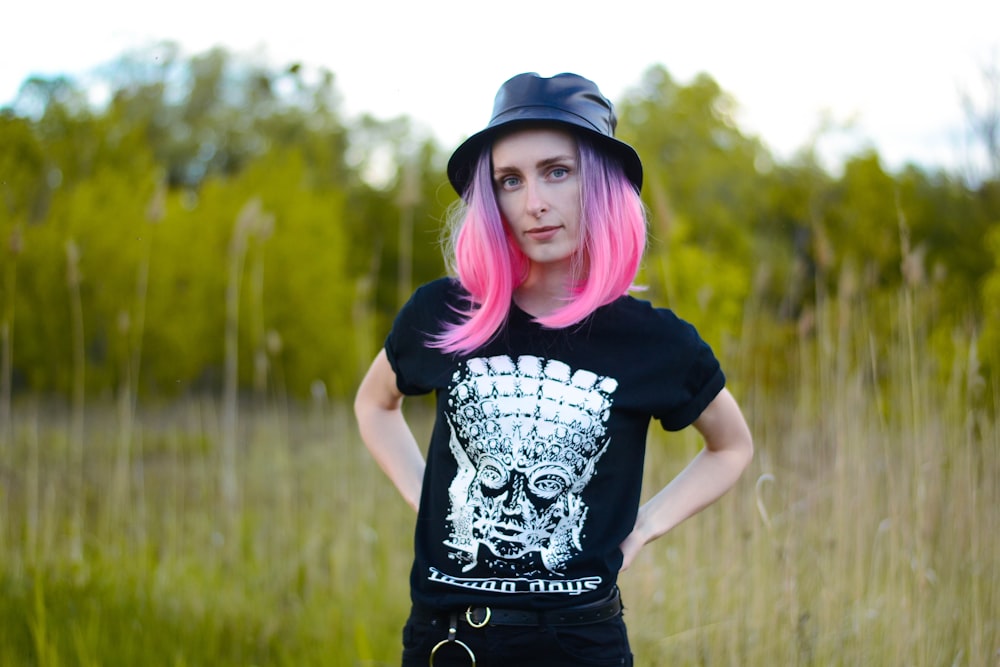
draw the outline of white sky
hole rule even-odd
[[[381,118],[405,114],[429,128],[446,147],[486,125],[496,88],[508,77],[526,70],[548,75],[571,70],[595,80],[607,96],[616,101],[653,64],[663,64],[675,79],[686,84],[697,72],[707,72],[740,103],[738,122],[742,130],[758,135],[782,159],[805,144],[826,114],[839,124],[853,121],[853,129],[824,141],[827,152],[873,144],[892,169],[908,160],[950,167],[967,166],[970,160],[961,101],[963,89],[985,99],[982,71],[987,64],[1000,65],[1000,3],[996,0],[844,0],[818,3],[811,0],[703,0],[699,2],[663,0],[532,0],[514,3],[473,0],[280,0],[263,4],[252,0],[178,0],[156,4],[132,0],[35,0],[10,3],[0,14],[0,105],[10,102],[27,75],[64,73],[76,76],[127,51],[165,38],[179,43],[187,56],[221,45],[236,53],[261,52],[278,67],[297,62],[332,70],[349,115],[367,111]]]

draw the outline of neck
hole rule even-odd
[[[543,317],[564,306],[571,295],[571,271],[568,264],[558,267],[549,265],[541,266],[536,264],[531,267],[527,279],[516,288],[513,295],[514,301],[520,309],[534,317]]]

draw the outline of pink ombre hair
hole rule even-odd
[[[565,328],[581,322],[598,308],[624,295],[633,285],[646,245],[646,215],[638,193],[618,162],[597,148],[584,137],[575,135],[579,160],[581,185],[581,245],[574,259],[576,281],[567,303],[550,314],[535,320],[545,327],[555,329]],[[488,144],[481,153],[468,189],[449,217],[451,231],[446,258],[450,269],[467,293],[469,308],[459,311],[460,322],[444,325],[443,332],[432,337],[428,345],[450,353],[468,353],[489,342],[500,330],[508,316],[514,291],[527,277],[529,262],[510,233],[500,213],[492,177],[492,146]]]

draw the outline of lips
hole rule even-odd
[[[538,240],[545,240],[550,238],[556,234],[561,228],[561,226],[545,226],[543,227],[538,227],[527,230],[525,233],[528,237]]]

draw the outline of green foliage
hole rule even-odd
[[[380,346],[393,318],[415,286],[440,276],[445,268],[439,245],[446,208],[457,198],[444,176],[444,156],[434,142],[417,137],[406,118],[383,122],[364,116],[351,134],[350,163],[356,171],[358,183],[350,192],[349,206],[353,218],[363,222],[349,226],[352,274],[363,277],[359,288],[370,290],[370,304],[375,341]]]
[[[26,227],[23,233],[23,253],[19,260],[18,277],[18,328],[32,335],[17,337],[18,357],[33,361],[21,367],[32,387],[44,390],[66,391],[72,365],[70,358],[69,290],[71,279],[79,281],[85,321],[85,338],[91,387],[107,388],[113,385],[124,359],[124,327],[132,308],[136,271],[142,255],[144,229],[147,205],[155,186],[152,162],[140,163],[141,145],[124,149],[132,155],[127,165],[104,164],[89,177],[75,184],[62,186],[53,193],[45,221]],[[79,259],[72,267],[66,253],[68,242],[78,249]]]
[[[993,268],[984,282],[983,291],[984,318],[983,331],[980,349],[982,350],[981,356],[987,367],[995,373],[1000,369],[1000,225],[996,225],[987,237],[987,248],[993,258]]]
[[[869,288],[885,283],[898,284],[901,262],[901,250],[899,240],[899,211],[893,178],[883,170],[879,157],[873,153],[849,159],[845,167],[843,176],[831,190],[821,223],[823,236],[828,244],[829,259],[828,264],[829,276],[836,278],[846,266],[855,265],[864,277],[865,286]]]
[[[661,66],[646,72],[641,84],[620,107],[621,122],[620,137],[634,145],[643,159],[651,207],[656,215],[668,221],[678,213],[692,220],[694,241],[732,255],[735,262],[744,263],[752,245],[750,230],[761,216],[764,190],[757,165],[769,164],[769,158],[758,140],[743,135],[735,123],[736,102],[704,73],[687,86],[677,84]]]
[[[337,110],[338,103],[332,74],[321,70],[314,79],[298,64],[279,71],[247,59],[238,59],[218,47],[182,62],[176,45],[168,42],[126,55],[105,73],[114,92],[107,114],[117,125],[142,131],[158,163],[162,164],[171,187],[196,186],[209,177],[237,175],[243,168],[273,148],[298,146],[316,169],[315,178],[322,183],[343,181],[346,177],[342,162],[347,140]]]
[[[354,289],[346,266],[352,249],[346,238],[348,212],[343,191],[316,188],[306,169],[304,157],[296,149],[267,156],[240,175],[235,182],[236,191],[257,192],[265,211],[274,211],[273,228],[259,235],[248,257],[245,280],[243,310],[249,320],[245,328],[244,349],[264,351],[274,356],[274,371],[285,386],[279,389],[295,395],[306,395],[313,380],[320,380],[340,393],[348,392],[345,379],[352,377],[356,352],[353,331],[344,325],[353,307]]]
[[[719,352],[726,345],[739,337],[743,319],[743,307],[750,295],[750,277],[745,266],[731,261],[724,252],[705,247],[694,241],[692,226],[686,219],[677,217],[662,239],[663,251],[654,255],[661,264],[657,271],[666,295],[665,301],[682,317],[696,323],[700,334]]]
[[[443,172],[448,153],[406,119],[341,118],[333,74],[293,65],[279,69],[216,49],[185,60],[169,42],[124,55],[101,72],[111,92],[107,106],[94,108],[73,81],[64,78],[27,80],[13,107],[0,113],[0,234],[3,240],[0,301],[8,377],[18,390],[66,392],[82,370],[90,394],[141,391],[146,397],[218,389],[222,383],[227,289],[238,289],[239,378],[244,390],[301,398],[323,387],[334,395],[350,394],[412,287],[442,274],[439,238],[445,210],[455,199]],[[972,185],[948,174],[909,167],[896,175],[887,171],[873,150],[850,158],[838,177],[822,169],[808,146],[791,164],[778,164],[759,140],[740,130],[738,103],[705,73],[686,83],[675,81],[663,67],[652,67],[619,105],[619,134],[642,154],[646,173],[643,196],[650,213],[650,244],[640,281],[649,287],[644,296],[691,319],[714,345],[724,348],[750,336],[775,369],[789,368],[781,353],[790,336],[813,332],[816,314],[829,299],[890,298],[903,286],[918,291],[917,315],[933,329],[931,354],[941,370],[955,362],[953,336],[983,335],[985,369],[991,369],[996,254],[987,241],[1000,222],[1000,198],[993,182]],[[874,337],[884,343],[892,324],[875,321]],[[86,368],[77,368],[73,351],[83,348]],[[779,384],[787,374],[776,369],[769,376]],[[237,223],[250,210],[254,223]]]
[[[661,66],[649,70],[619,109],[623,121],[619,136],[633,144],[644,160],[644,190],[651,215],[650,241],[645,274],[651,301],[665,303],[693,321],[712,344],[716,346],[737,335],[741,326],[743,304],[749,295],[753,274],[756,239],[753,232],[763,216],[763,189],[756,165],[767,157],[759,142],[742,134],[734,122],[736,102],[705,74],[687,86],[678,85]]]
[[[918,315],[934,329],[931,361],[946,374],[959,353],[951,342],[956,334],[968,335],[983,326],[983,281],[992,264],[984,239],[997,222],[1000,209],[988,182],[975,189],[946,173],[928,173],[910,165],[896,176],[885,170],[877,153],[870,151],[849,158],[836,179],[818,166],[814,153],[806,148],[792,164],[778,165],[757,139],[743,135],[735,123],[737,104],[706,74],[687,85],[678,84],[662,67],[653,67],[619,107],[623,120],[620,134],[643,155],[646,175],[644,194],[651,213],[651,242],[644,276],[651,298],[667,303],[693,319],[715,345],[751,334],[769,354],[779,351],[790,332],[813,330],[816,309],[828,298],[851,300],[860,292],[890,300],[902,285],[919,290]],[[889,337],[892,321],[875,320],[877,347]],[[758,330],[750,333],[745,325],[752,317]],[[770,362],[781,368],[780,353]],[[775,321],[765,325],[760,321],[769,315]],[[774,340],[762,338],[762,326]]]
[[[0,113],[0,221],[7,224],[0,231],[8,231],[12,220],[34,220],[42,215],[41,207],[46,181],[46,165],[42,146],[30,123],[24,119]]]

